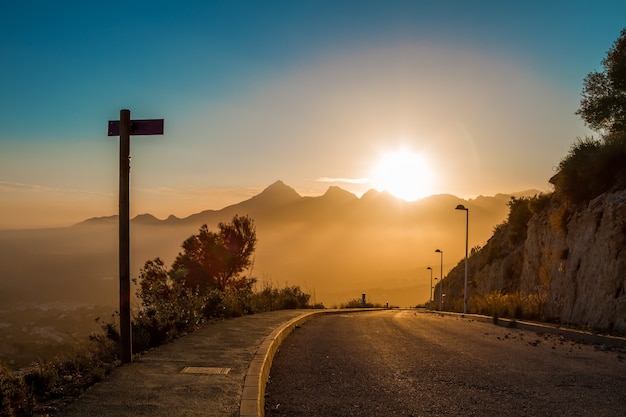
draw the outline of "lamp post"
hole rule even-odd
[[[460,203],[455,209],[458,210],[464,210],[466,213],[466,223],[465,256],[465,265],[464,288],[464,311],[463,309],[464,314],[467,314],[467,305],[468,297],[467,293],[468,275],[468,235],[469,213],[469,209]]]
[[[444,252],[439,249],[434,250],[436,253],[440,253],[440,280],[441,278],[440,285],[440,310],[442,310],[443,300],[443,271],[442,273],[443,267],[443,253]]]
[[[439,311],[443,310],[442,309],[442,300],[440,297],[440,302]],[[435,282],[435,287],[433,287],[433,291],[434,289],[435,288],[437,284],[437,280],[440,278],[436,277],[434,278]],[[440,286],[440,292],[441,290],[441,284]]]
[[[433,279],[433,274],[432,269],[431,267],[427,267],[427,270],[430,270],[430,292],[429,305],[429,309],[432,310],[432,305],[433,291],[433,287],[432,283]]]

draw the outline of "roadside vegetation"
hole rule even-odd
[[[341,309],[348,308],[383,308],[384,306],[379,303],[372,303],[368,301],[363,302],[362,298],[355,298],[340,304],[336,307]]]
[[[495,291],[482,296],[476,296],[471,298],[469,302],[470,311],[484,315],[492,316],[495,324],[501,316],[502,317],[517,319],[536,320],[540,321],[545,319],[544,315],[545,295],[540,293],[524,294],[520,291],[505,294]]]
[[[559,164],[559,171],[551,180],[555,188],[555,192],[567,202],[575,204],[583,204],[606,192],[612,192],[626,189],[626,132],[622,131],[610,134],[599,139],[592,138],[578,139],[572,146],[568,154]]]
[[[168,268],[160,258],[147,261],[134,281],[139,305],[132,320],[133,352],[139,353],[166,343],[191,332],[212,321],[275,310],[310,308],[310,295],[302,291],[299,286],[274,287],[266,283],[258,288],[257,279],[251,276],[252,259],[256,245],[256,231],[252,218],[235,216],[230,223],[220,223],[216,232],[203,225],[198,233],[188,238],[182,245],[183,250]],[[51,416],[70,402],[89,386],[105,378],[120,361],[121,352],[118,316],[114,313],[110,320],[101,322],[102,332],[91,336],[72,352],[51,360],[41,360],[22,370],[16,371],[0,363],[0,417]],[[314,308],[325,308],[320,304]]]

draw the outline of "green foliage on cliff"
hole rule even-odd
[[[624,28],[602,62],[603,70],[599,72],[595,71],[585,77],[580,108],[577,112],[589,127],[602,133],[609,133],[624,132],[626,128],[626,28]]]
[[[600,133],[600,139],[589,138],[579,139],[573,144],[569,152],[559,164],[559,171],[550,181],[555,185],[555,191],[567,200],[575,204],[585,203],[606,192],[621,190],[626,188],[626,28],[624,28],[602,61],[603,71],[590,73],[584,80],[584,86],[579,110],[576,112],[589,127]]]
[[[508,205],[510,209],[507,220],[508,228],[508,238],[511,245],[516,245],[524,241],[527,235],[527,224],[533,214],[531,210],[531,198],[521,197],[523,198],[518,198],[512,197]]]
[[[569,201],[576,204],[585,203],[606,192],[621,190],[626,188],[626,134],[622,132],[609,135],[602,139],[587,138],[577,140],[572,146],[569,152],[559,165],[559,171],[551,180],[555,187],[555,191]]]

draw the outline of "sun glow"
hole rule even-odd
[[[424,197],[432,193],[433,176],[427,162],[423,156],[405,149],[395,151],[383,154],[377,164],[372,173],[372,177],[375,188],[379,191],[386,191],[399,198],[409,201],[414,201]]]

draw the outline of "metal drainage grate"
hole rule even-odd
[[[184,367],[180,373],[187,374],[207,374],[220,375],[224,375],[229,374],[230,368],[206,367]]]

